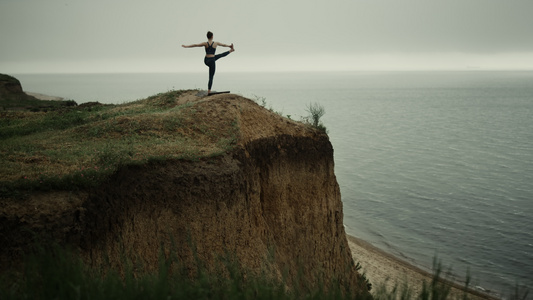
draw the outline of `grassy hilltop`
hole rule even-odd
[[[220,122],[205,122],[206,118],[200,109],[188,103],[177,104],[177,98],[184,94],[193,94],[197,91],[170,91],[141,100],[120,105],[104,105],[97,103],[88,103],[75,107],[61,108],[46,112],[0,111],[0,193],[5,196],[22,191],[83,188],[96,185],[123,164],[143,163],[152,160],[179,159],[197,159],[210,156],[215,156],[231,149],[236,140],[235,122],[224,120]]]

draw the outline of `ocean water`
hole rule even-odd
[[[224,73],[221,69],[215,77],[214,89],[227,90],[252,98],[265,98],[267,106],[296,120],[307,114],[306,107],[310,102],[319,102],[327,111],[323,119],[335,151],[335,170],[344,205],[344,221],[347,233],[365,240],[402,259],[430,271],[433,258],[438,257],[446,267],[450,266],[459,281],[469,270],[473,285],[508,295],[517,283],[533,289],[533,72],[355,72],[333,73]],[[207,72],[188,74],[95,74],[35,75],[13,74],[22,82],[24,90],[58,96],[82,102],[123,103],[174,89],[206,88],[207,76]]]

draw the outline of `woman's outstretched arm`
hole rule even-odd
[[[205,42],[202,43],[189,45],[182,45],[183,48],[188,48],[199,47],[203,47],[207,46],[207,43]]]
[[[225,43],[216,42],[218,46],[219,45],[225,47],[231,47],[231,45],[223,44]]]

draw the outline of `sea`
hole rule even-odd
[[[311,103],[319,103],[326,111],[322,119],[334,148],[335,172],[340,187],[344,209],[344,221],[346,232],[420,268],[431,271],[435,260],[440,261],[444,269],[450,269],[455,279],[462,282],[468,274],[471,286],[508,295],[518,286],[533,289],[533,71],[414,71],[370,72],[260,73],[224,73],[221,68],[215,76],[213,90],[232,92],[265,103],[267,107],[296,121],[308,115],[307,109]],[[20,80],[24,90],[75,100],[78,104],[93,101],[118,104],[145,98],[158,93],[182,89],[206,89],[208,77],[206,73],[91,74],[12,74]]]

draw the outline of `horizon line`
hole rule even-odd
[[[268,74],[275,73],[330,73],[367,72],[369,73],[374,72],[378,73],[379,72],[529,72],[533,71],[533,68],[500,68],[489,69],[472,67],[470,68],[454,68],[446,69],[442,68],[430,69],[368,69],[324,70],[272,70],[254,71],[232,70],[223,71],[223,73],[251,73],[255,74],[268,73]],[[2,72],[3,74],[30,75],[85,75],[108,74],[203,74],[207,72],[203,71],[152,71],[149,70],[145,71],[89,71],[83,72],[55,71],[9,72]]]

